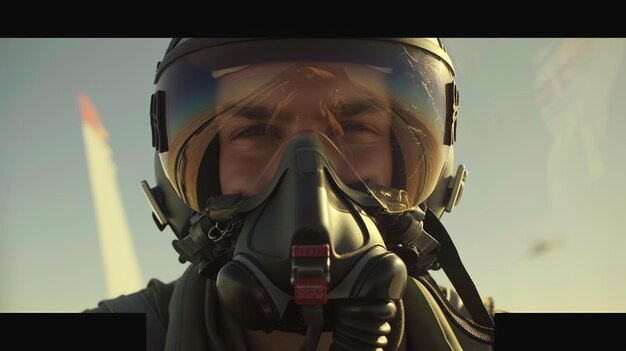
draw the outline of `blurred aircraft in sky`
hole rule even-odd
[[[530,257],[533,258],[543,255],[558,248],[558,247],[563,246],[565,242],[565,238],[561,237],[546,239],[537,241],[531,246],[530,253]]]
[[[117,182],[115,162],[113,162],[111,149],[108,144],[109,135],[106,129],[102,124],[95,106],[85,94],[80,93],[77,98],[80,111],[85,149],[98,230],[103,263],[107,286],[107,293],[110,298],[140,290],[143,286],[138,262],[130,233]]]

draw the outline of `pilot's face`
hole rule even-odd
[[[259,192],[269,183],[286,146],[293,137],[305,134],[317,136],[325,147],[328,161],[346,184],[360,179],[384,186],[390,186],[392,177],[391,128],[391,115],[388,101],[384,98],[385,84],[385,74],[369,66],[315,63],[311,64],[292,64],[263,64],[245,67],[220,77],[218,103],[227,109],[237,101],[237,105],[220,120],[219,138],[220,156],[219,165],[220,183],[223,194],[243,193],[248,195]]]

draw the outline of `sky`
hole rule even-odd
[[[459,206],[442,219],[481,295],[494,297],[496,307],[510,311],[626,311],[626,254],[626,238],[622,220],[626,191],[621,182],[626,171],[626,118],[624,81],[626,77],[626,39],[571,39],[443,38],[454,64],[461,97],[454,163],[466,165],[469,173]],[[78,98],[84,93],[95,106],[106,129],[117,181],[143,285],[153,278],[166,282],[176,279],[187,266],[180,264],[170,242],[176,237],[168,228],[161,233],[153,223],[149,206],[139,185],[145,179],[154,187],[153,160],[149,122],[149,105],[156,65],[170,41],[165,38],[137,39],[59,39],[1,38],[0,47],[0,155],[0,311],[79,311],[96,306],[108,293],[80,117]],[[447,282],[441,271],[434,274],[439,283]]]

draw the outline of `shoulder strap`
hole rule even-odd
[[[445,308],[457,323],[457,325],[476,340],[493,344],[493,340],[495,329],[495,325],[491,316],[487,311],[472,279],[465,268],[450,236],[435,214],[427,208],[424,223],[424,230],[434,237],[441,245],[438,261],[465,305],[472,319],[468,320],[457,314],[453,309]],[[443,308],[448,305],[446,298],[440,298],[444,295],[439,288],[432,280],[428,273],[417,276],[416,278],[425,284],[441,304]]]
[[[146,350],[151,351],[161,351],[164,349],[165,341],[165,331],[161,322],[149,301],[147,299],[142,292],[138,292],[128,295],[122,295],[117,298],[103,301],[100,303],[105,305],[112,313],[145,313],[146,317]]]

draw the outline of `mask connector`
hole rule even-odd
[[[294,291],[294,300],[297,305],[322,305],[327,303],[327,296],[328,284],[330,281],[330,271],[329,244],[322,245],[292,245],[292,262],[291,281]]]

